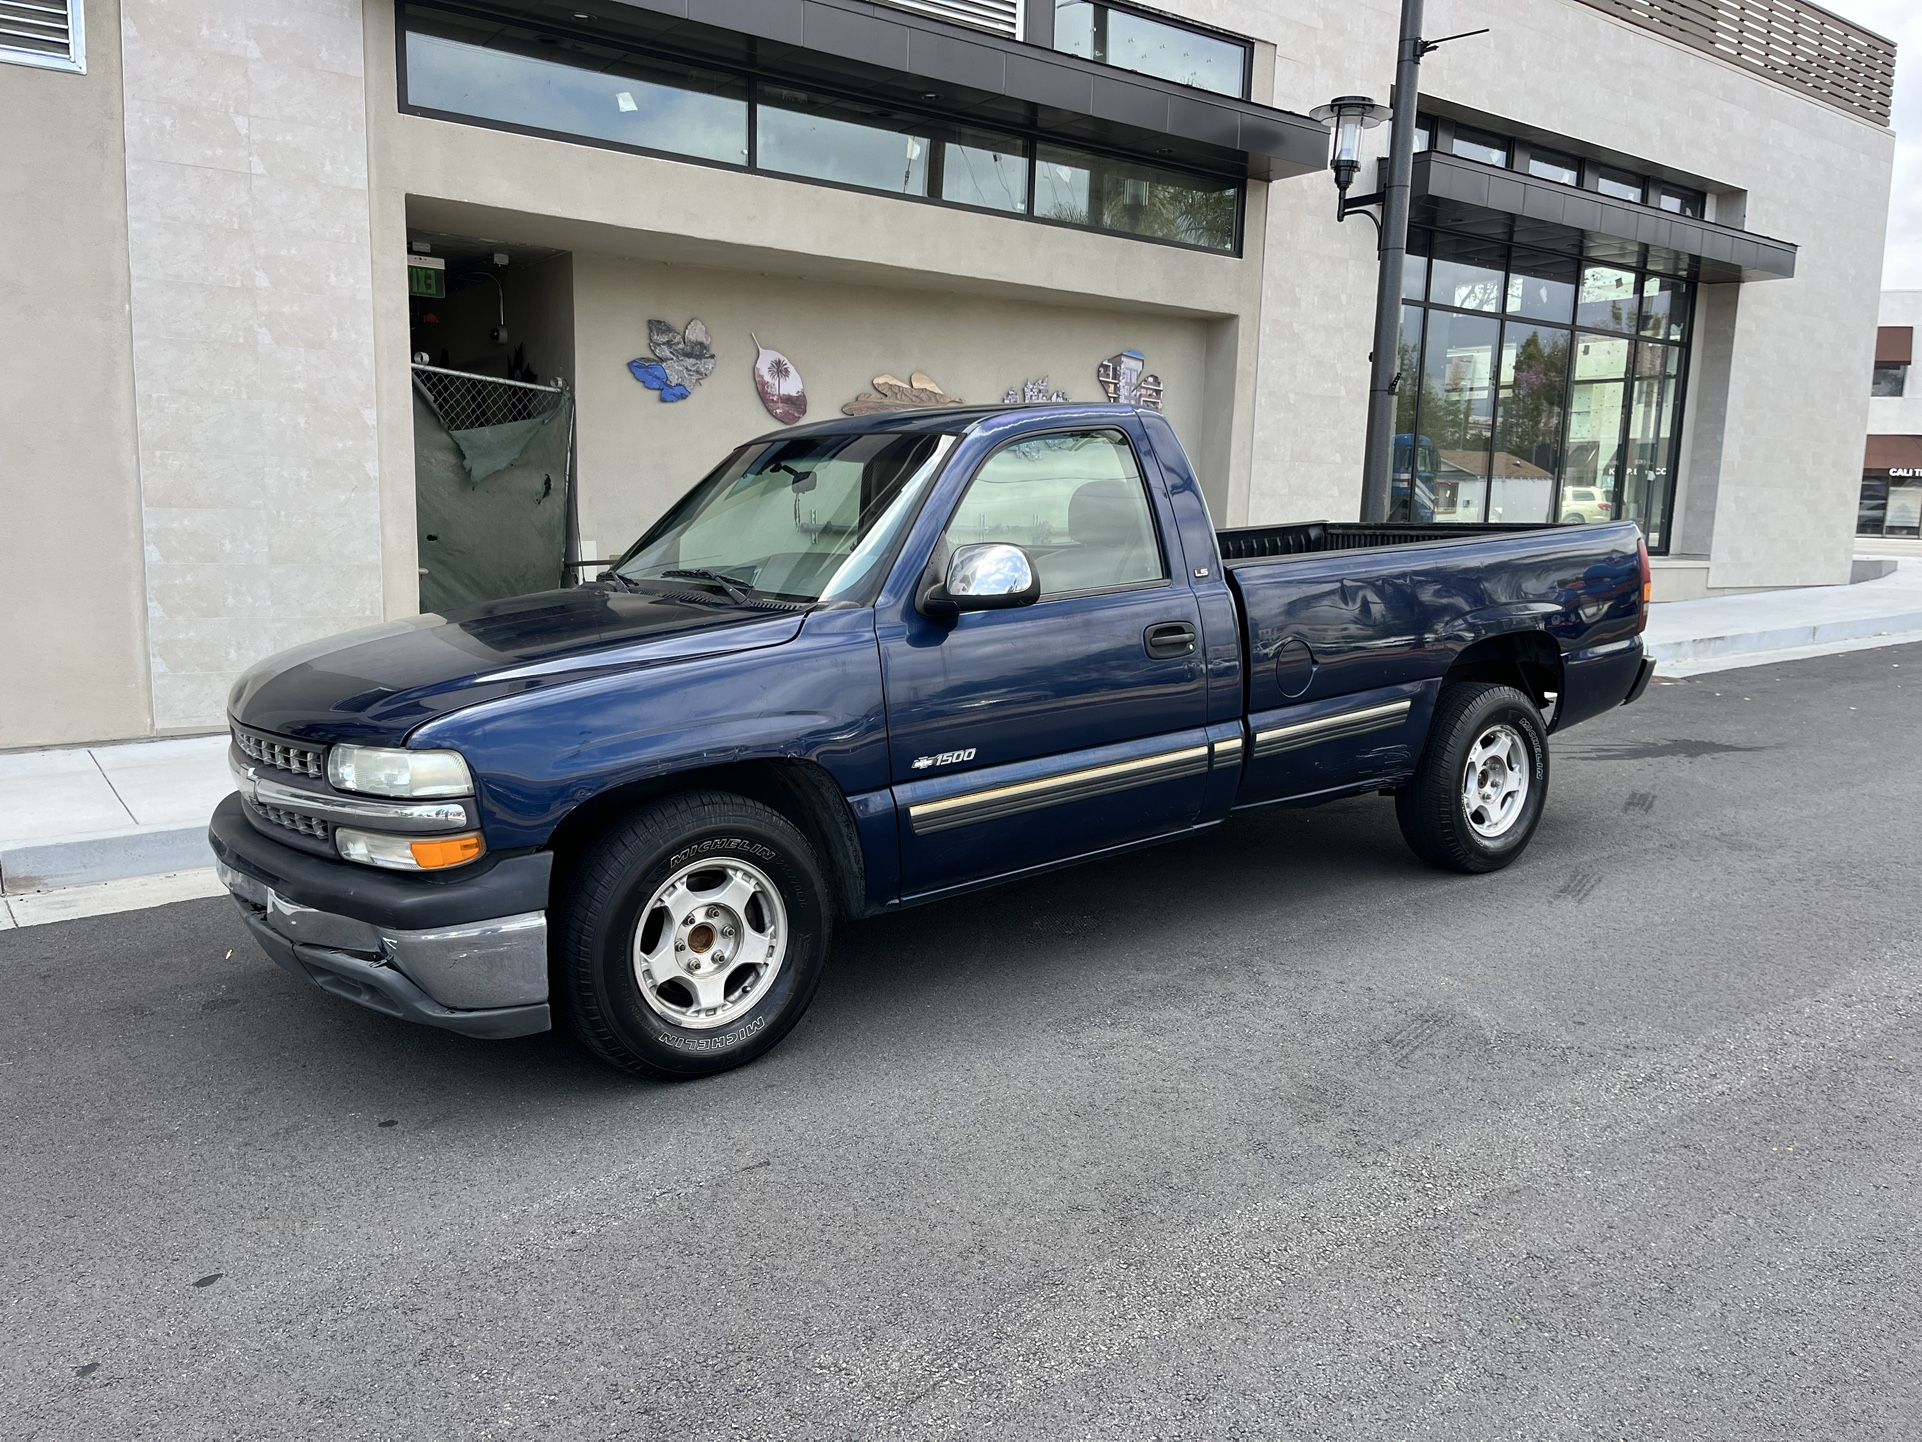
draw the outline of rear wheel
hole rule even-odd
[[[831,904],[818,861],[802,832],[769,806],[727,793],[695,793],[652,804],[603,836],[570,879],[559,907],[557,964],[574,1033],[589,1050],[617,1067],[662,1079],[690,1079],[734,1068],[768,1051],[800,1020],[818,984],[831,934]]]
[[[1487,872],[1507,866],[1525,849],[1540,819],[1546,796],[1549,770],[1547,729],[1534,703],[1516,688],[1488,683],[1458,683],[1442,688],[1417,776],[1396,794],[1397,817],[1406,841],[1420,858],[1442,868],[1472,873]]]

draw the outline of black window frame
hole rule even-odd
[[[1707,219],[1708,198],[1705,192],[1689,187],[1655,179],[1650,186],[1655,198],[1650,203],[1662,211],[1694,219]],[[1671,199],[1677,202],[1672,206],[1668,203]]]
[[[1110,586],[1040,594],[1035,606],[1088,597],[1172,588],[1177,583],[1174,550],[1161,511],[1161,499],[1147,479],[1147,468],[1142,452],[1126,429],[1117,425],[1062,424],[1005,438],[992,447],[973,468],[943,520],[936,554],[949,545],[949,533],[963,505],[989,464],[1004,452],[1029,444],[1067,437],[1098,435],[1118,437],[1134,465],[1137,480],[1142,489],[1151,531],[1162,573],[1158,578]],[[960,544],[983,544],[964,541]]]
[[[1249,38],[1212,26],[1180,18],[1122,0],[1084,0],[1111,10],[1121,11],[1169,29],[1183,31],[1226,43],[1242,50],[1242,62],[1239,92],[1233,97],[1245,101],[1252,100],[1254,45]],[[1055,0],[1026,0],[1027,5],[1037,8],[1045,5],[1049,12],[1049,47],[1063,54],[1079,54],[1062,49],[1058,42],[1055,12],[1059,8]],[[1224,94],[1205,87],[1190,86],[1167,77],[1097,59],[1097,63],[1134,74],[1144,74],[1201,94]]]
[[[1569,142],[1542,142],[1426,111],[1417,115],[1417,152],[1428,149],[1466,161],[1556,184],[1569,184],[1554,178],[1533,176],[1528,162],[1538,152],[1577,164],[1578,176],[1572,187],[1609,198],[1695,219],[1708,219],[1709,192],[1665,179],[1646,164],[1621,166],[1584,153]],[[1467,131],[1472,136],[1506,142],[1508,161],[1503,165],[1460,154],[1455,148],[1457,131]],[[1607,195],[1601,188],[1604,177],[1633,179],[1641,183],[1640,200]],[[1672,196],[1679,202],[1673,209],[1663,201]],[[1420,143],[1425,134],[1428,144]]]
[[[1502,169],[1513,169],[1517,149],[1515,140],[1511,137],[1477,127],[1451,123],[1446,143],[1446,153],[1461,159]],[[1464,134],[1467,142],[1488,150],[1499,149],[1504,158],[1500,163],[1484,160],[1477,156],[1463,155],[1457,147],[1464,142]]]
[[[1647,378],[1638,362],[1644,347],[1675,354],[1673,414],[1669,426],[1666,490],[1660,517],[1659,542],[1649,545],[1652,555],[1672,553],[1681,464],[1687,447],[1686,406],[1699,311],[1701,280],[1695,273],[1680,276],[1687,286],[1686,325],[1679,341],[1641,335],[1642,308],[1648,279],[1678,278],[1650,265],[1647,246],[1634,265],[1587,256],[1582,247],[1563,251],[1482,236],[1463,236],[1444,227],[1418,226],[1411,231],[1411,256],[1420,251],[1422,284],[1420,297],[1402,296],[1403,317],[1410,308],[1421,311],[1421,330],[1415,356],[1416,375],[1402,377],[1402,385],[1413,384],[1415,405],[1410,419],[1416,439],[1424,435],[1421,411],[1422,372],[1434,327],[1430,323],[1431,312],[1498,321],[1489,376],[1491,399],[1487,438],[1489,475],[1481,479],[1484,501],[1494,491],[1494,445],[1502,426],[1501,363],[1510,326],[1560,331],[1569,337],[1568,369],[1563,379],[1563,402],[1552,496],[1554,513],[1539,522],[1551,525],[1562,512],[1562,497],[1569,487],[1603,482],[1572,482],[1567,475],[1570,425],[1574,414],[1576,348],[1583,336],[1623,343],[1628,349],[1620,419],[1616,427],[1616,466],[1610,491],[1618,520],[1624,518],[1629,489],[1636,386]],[[1577,286],[1582,268],[1595,264],[1633,273],[1636,316],[1630,329],[1614,331],[1581,324],[1578,293],[1568,321],[1540,320],[1506,309],[1506,295],[1518,255],[1539,254],[1569,257],[1577,266]],[[1438,238],[1449,238],[1478,247],[1498,246],[1504,249],[1500,305],[1491,311],[1430,300],[1433,290],[1432,254]]]
[[[1650,178],[1647,174],[1622,167],[1604,164],[1598,164],[1586,169],[1592,171],[1593,183],[1589,188],[1607,198],[1652,207]],[[1632,181],[1636,193],[1632,195],[1615,194],[1605,189],[1604,185],[1613,184],[1627,188]]]
[[[1209,171],[1154,155],[1143,155],[1046,132],[1039,127],[975,123],[937,109],[891,102],[884,108],[907,119],[922,119],[936,128],[959,126],[1016,140],[1027,168],[1025,210],[1020,212],[770,170],[759,165],[758,147],[760,90],[763,85],[813,94],[856,106],[877,106],[873,98],[845,88],[790,78],[765,68],[723,64],[650,44],[645,51],[663,60],[745,80],[747,159],[739,163],[553,129],[485,118],[412,103],[409,98],[407,47],[409,14],[438,12],[541,34],[592,36],[585,32],[532,23],[526,18],[508,19],[488,10],[440,0],[400,0],[393,9],[396,56],[396,98],[399,113],[420,118],[693,165],[781,181],[891,199],[1231,259],[1245,258],[1248,184],[1245,175]],[[1037,157],[1041,144],[1051,144],[1118,161],[1145,165],[1197,180],[1212,188],[1233,187],[1234,209],[1231,245],[1224,249],[1170,238],[1109,229],[1039,216],[1034,212]]]

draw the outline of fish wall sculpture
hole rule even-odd
[[[920,408],[956,406],[966,404],[961,398],[950,396],[925,372],[914,371],[906,383],[886,373],[872,378],[873,390],[861,393],[841,408],[843,413],[851,417]]]

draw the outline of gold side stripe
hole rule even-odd
[[[1132,773],[1205,757],[1209,748],[1205,746],[1197,746],[1132,760],[961,795],[911,806],[910,819],[938,816],[963,808],[1075,786],[1093,780],[1123,776]]]
[[[1385,722],[1406,715],[1412,707],[1412,700],[1399,701],[1296,723],[1258,733],[1255,738],[1257,747],[1280,740],[1307,736],[1320,731],[1348,727],[1375,721]]]

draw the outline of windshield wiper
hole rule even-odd
[[[675,568],[666,568],[658,574],[664,577],[683,578],[705,581],[719,587],[737,604],[748,604],[751,598],[749,585],[738,578],[705,568]]]
[[[627,593],[633,593],[637,588],[631,580],[615,570],[611,569],[600,573],[594,578],[597,583],[609,583],[617,590]]]

